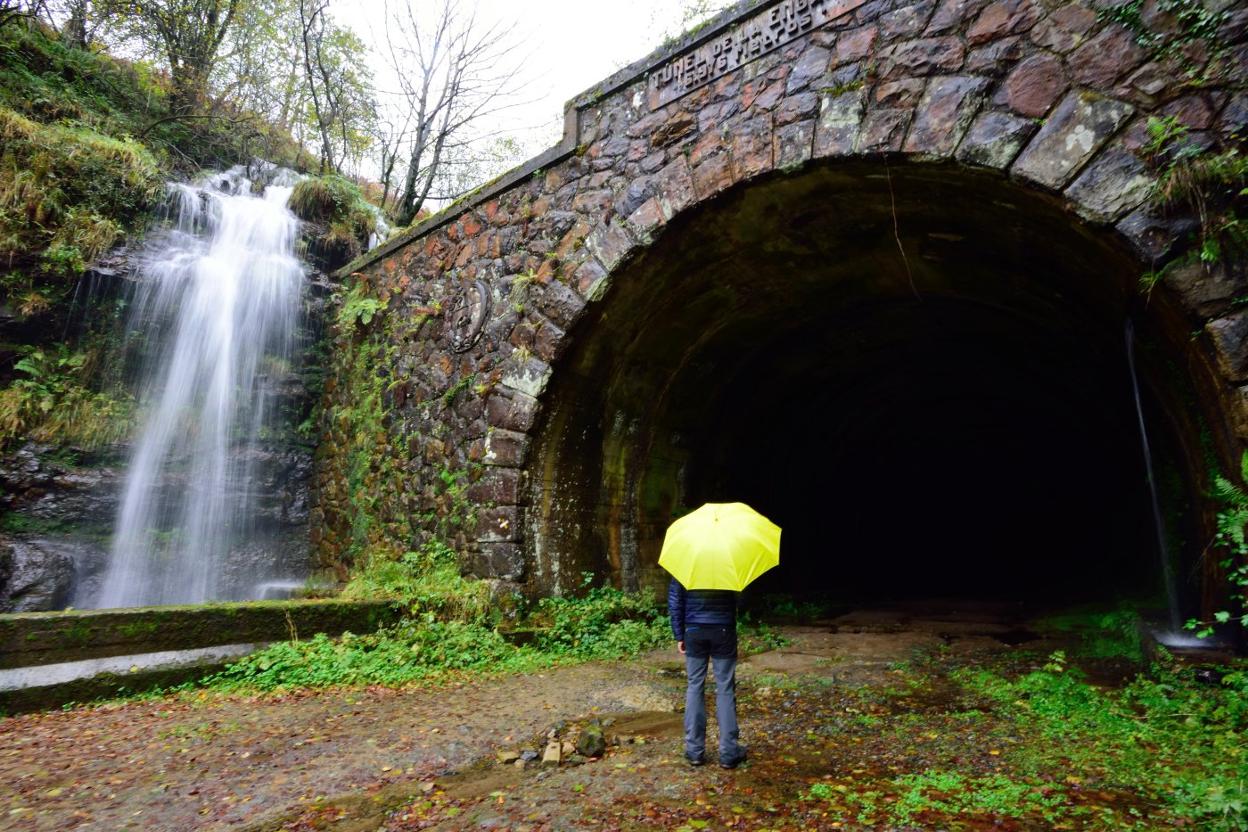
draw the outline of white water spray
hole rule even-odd
[[[131,337],[153,337],[157,346],[143,372],[144,387],[139,395],[146,415],[130,459],[104,584],[94,607],[115,607],[198,602],[248,597],[253,586],[285,576],[268,574],[272,567],[260,561],[225,570],[230,552],[246,539],[253,506],[251,462],[271,416],[273,383],[289,371],[306,275],[294,252],[299,222],[285,205],[295,185],[293,173],[278,170],[261,196],[255,196],[244,168],[238,167],[194,185],[170,185],[171,229],[147,250],[128,328]]]

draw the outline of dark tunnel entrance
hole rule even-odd
[[[586,570],[627,587],[660,587],[666,576],[656,565],[664,530],[675,516],[706,501],[745,500],[785,528],[781,565],[756,585],[758,593],[776,591],[852,604],[918,598],[965,598],[1056,605],[1089,600],[1165,598],[1127,357],[1125,329],[1129,317],[1137,319],[1141,386],[1181,589],[1191,601],[1199,590],[1185,543],[1200,538],[1193,496],[1200,493],[1194,398],[1184,372],[1175,370],[1179,325],[1167,323],[1164,302],[1141,304],[1136,281],[1141,268],[1105,233],[1092,233],[1055,201],[990,176],[947,166],[827,166],[751,184],[681,217],[645,255],[622,269],[570,354],[557,364],[535,462],[529,530],[533,582],[543,591],[568,590]]]

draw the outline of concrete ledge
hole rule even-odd
[[[221,669],[227,664],[264,646],[259,644],[241,644],[182,651],[176,651],[88,660],[0,671],[0,715],[8,715],[142,693],[156,689],[193,681]]]
[[[175,650],[188,650],[240,643],[261,643],[290,639],[293,633],[304,639],[320,632],[335,636],[347,631],[364,634],[399,620],[401,612],[397,603],[381,601],[355,601],[330,600],[224,603],[203,605],[0,615],[0,670]]]

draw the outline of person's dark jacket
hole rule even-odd
[[[669,584],[668,605],[672,631],[677,641],[684,641],[686,629],[699,626],[736,628],[737,593],[729,590],[687,590],[674,577]]]

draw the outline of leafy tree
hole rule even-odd
[[[221,48],[237,19],[244,0],[107,0],[106,12],[113,16],[122,30],[138,39],[148,49],[164,58],[170,72],[176,111],[189,113],[201,110],[208,97],[209,81]]]

